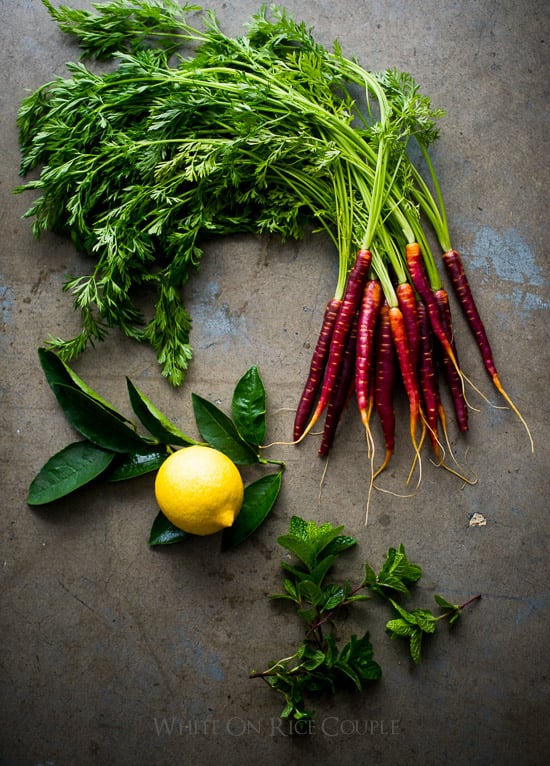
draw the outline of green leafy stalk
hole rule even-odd
[[[312,32],[275,7],[269,19],[264,8],[252,18],[246,35],[232,39],[221,31],[212,13],[206,16],[202,30],[188,22],[196,6],[150,0],[117,0],[93,5],[94,11],[77,10],[43,1],[56,24],[78,40],[86,57],[113,59],[114,68],[97,74],[81,62],[68,64],[69,78],[57,77],[22,101],[18,116],[22,176],[40,167],[40,175],[17,188],[39,192],[28,212],[36,235],[48,229],[70,236],[76,247],[94,261],[89,274],[74,276],[64,285],[81,317],[81,333],[70,339],[49,337],[49,345],[65,360],[73,359],[89,345],[105,339],[111,327],[119,327],[126,336],[153,346],[163,373],[173,385],[181,385],[192,356],[191,321],[180,292],[203,258],[200,237],[239,232],[268,232],[299,239],[310,227],[324,230],[335,244],[339,261],[336,295],[342,294],[348,272],[360,247],[374,247],[374,267],[390,303],[395,301],[390,264],[397,263],[388,244],[387,220],[394,206],[408,211],[412,170],[404,152],[411,135],[428,145],[434,138],[437,114],[409,76],[394,71],[375,75],[344,56],[338,43],[330,52],[314,40]],[[148,287],[156,295],[153,317],[144,317],[137,297]],[[363,91],[359,102],[350,94],[352,85]]]
[[[386,628],[391,638],[404,637],[408,639],[412,658],[416,664],[420,661],[422,635],[434,633],[439,620],[448,619],[451,625],[458,619],[463,608],[480,597],[475,597],[460,606],[452,604],[440,596],[435,596],[436,603],[445,611],[437,618],[428,610],[417,609],[408,611],[398,604],[393,595],[409,596],[409,586],[420,579],[422,569],[408,559],[403,545],[389,549],[378,575],[366,561],[363,579],[353,587],[348,581],[334,582],[328,579],[340,555],[356,545],[356,539],[343,534],[343,526],[335,527],[329,523],[319,524],[292,515],[288,532],[278,538],[278,544],[297,559],[297,563],[281,562],[283,573],[283,592],[271,595],[272,599],[291,603],[304,626],[304,638],[294,653],[279,660],[269,662],[266,670],[250,672],[250,678],[260,678],[285,699],[280,716],[295,722],[312,721],[315,712],[310,707],[310,699],[321,694],[334,694],[339,688],[352,688],[359,692],[381,677],[382,670],[376,661],[368,630],[360,638],[354,633],[342,647],[338,643],[342,630],[336,626],[337,617],[347,613],[354,603],[371,599],[365,589],[382,597],[398,614],[397,618],[388,622]]]
[[[460,616],[463,609],[470,604],[482,597],[477,595],[469,599],[462,605],[451,604],[442,597],[435,595],[436,603],[444,608],[445,612],[437,617],[433,615],[431,611],[426,609],[415,609],[410,611],[406,610],[390,598],[389,601],[399,616],[386,624],[386,629],[391,638],[404,638],[409,641],[410,653],[415,664],[419,664],[421,659],[421,652],[422,640],[425,635],[431,635],[435,633],[438,622],[444,619],[449,619],[449,624],[453,625]]]

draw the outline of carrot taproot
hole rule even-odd
[[[330,395],[327,407],[321,443],[318,452],[321,457],[326,457],[331,449],[341,417],[347,405],[355,390],[355,362],[356,356],[358,315],[356,314],[346,346],[339,376],[335,387]]]
[[[412,282],[424,303],[426,307],[432,328],[434,333],[457,370],[459,370],[458,363],[455,357],[451,346],[447,337],[441,321],[439,308],[435,299],[433,291],[425,272],[422,261],[422,255],[420,245],[416,242],[406,244],[406,257],[407,265]]]
[[[406,330],[412,363],[415,369],[418,363],[420,339],[419,336],[419,327],[417,309],[417,299],[414,288],[408,281],[398,284],[396,291],[396,295],[399,307],[402,312]]]
[[[371,261],[371,251],[362,248],[357,254],[354,264],[348,276],[343,298],[335,321],[324,375],[318,400],[314,410],[307,425],[300,436],[296,441],[301,441],[312,429],[327,406],[330,394],[337,381],[344,355],[346,344],[353,325],[354,318],[360,304]]]
[[[526,429],[529,437],[532,451],[534,451],[534,445],[530,430],[520,412],[503,387],[496,366],[492,349],[485,328],[474,299],[464,267],[460,253],[453,249],[449,249],[441,256],[459,303],[469,326],[477,343],[484,365],[496,389],[503,397],[518,417]]]
[[[383,293],[381,285],[378,279],[369,279],[365,286],[359,312],[357,335],[357,343],[355,369],[355,383],[357,403],[363,425],[368,429],[369,386],[374,349],[375,332],[382,303]]]
[[[297,407],[294,424],[293,435],[295,440],[299,439],[303,432],[314,408],[321,385],[326,364],[335,323],[342,301],[337,298],[333,298],[328,303],[325,310],[321,327],[311,360],[308,376]]]
[[[402,313],[399,307],[391,306],[389,310],[390,327],[393,341],[397,354],[402,379],[409,403],[410,436],[417,456],[419,452],[419,445],[417,439],[417,428],[421,414],[420,394],[416,372],[412,364],[406,331]]]
[[[461,432],[465,432],[469,429],[468,420],[468,409],[463,390],[462,382],[455,366],[445,349],[443,349],[443,365],[450,391],[456,418],[457,426]],[[451,348],[457,364],[458,364],[458,355],[454,338],[451,311],[447,292],[444,288],[440,288],[434,292],[434,298],[439,309],[439,314],[442,326]]]
[[[395,352],[393,344],[389,316],[389,304],[384,300],[380,310],[378,330],[376,339],[375,364],[374,401],[385,443],[385,455],[382,463],[375,472],[373,480],[387,467],[395,449],[395,415],[393,405],[393,400],[395,377]]]
[[[424,415],[430,440],[437,460],[441,460],[440,445],[438,434],[438,424],[441,405],[438,382],[437,368],[435,362],[433,337],[425,304],[420,300],[417,305],[417,312],[419,324],[420,351],[419,356],[419,382]]]

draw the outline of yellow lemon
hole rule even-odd
[[[159,507],[172,524],[186,532],[197,535],[209,535],[231,526],[242,507],[244,492],[242,477],[235,464],[225,455],[214,448],[198,445],[180,449],[170,455],[160,467],[155,480],[155,494]]]

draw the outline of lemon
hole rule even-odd
[[[214,448],[198,445],[194,445],[176,451],[167,458],[158,470],[155,481],[155,496],[160,509],[172,524],[186,532],[197,535],[210,535],[232,525],[242,506],[244,491],[242,478],[235,464],[225,455]]]

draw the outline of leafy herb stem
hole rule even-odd
[[[392,638],[408,638],[412,660],[417,664],[420,660],[422,636],[426,634],[433,634],[439,621],[447,617],[451,625],[458,619],[463,608],[481,597],[475,596],[456,606],[440,596],[433,597],[444,612],[437,618],[427,609],[406,610],[391,597],[389,593],[408,595],[410,585],[417,582],[421,575],[420,567],[408,560],[404,547],[390,548],[378,575],[366,561],[362,580],[354,587],[347,581],[339,583],[326,580],[339,555],[356,544],[356,539],[342,534],[344,527],[333,527],[330,523],[319,524],[292,516],[288,533],[278,538],[278,543],[299,559],[299,564],[282,561],[284,592],[271,597],[294,603],[298,617],[305,623],[304,638],[294,653],[277,661],[271,661],[265,670],[252,670],[249,678],[260,678],[286,700],[280,717],[298,721],[312,719],[313,712],[306,708],[308,698],[323,692],[335,693],[336,689],[351,684],[360,692],[367,684],[380,678],[382,671],[375,659],[368,631],[361,637],[353,635],[343,647],[339,647],[334,624],[335,616],[342,606],[371,599],[369,595],[359,593],[365,588],[380,596],[396,610],[398,616],[386,624],[386,629]],[[323,630],[327,623],[331,624],[331,631]]]

